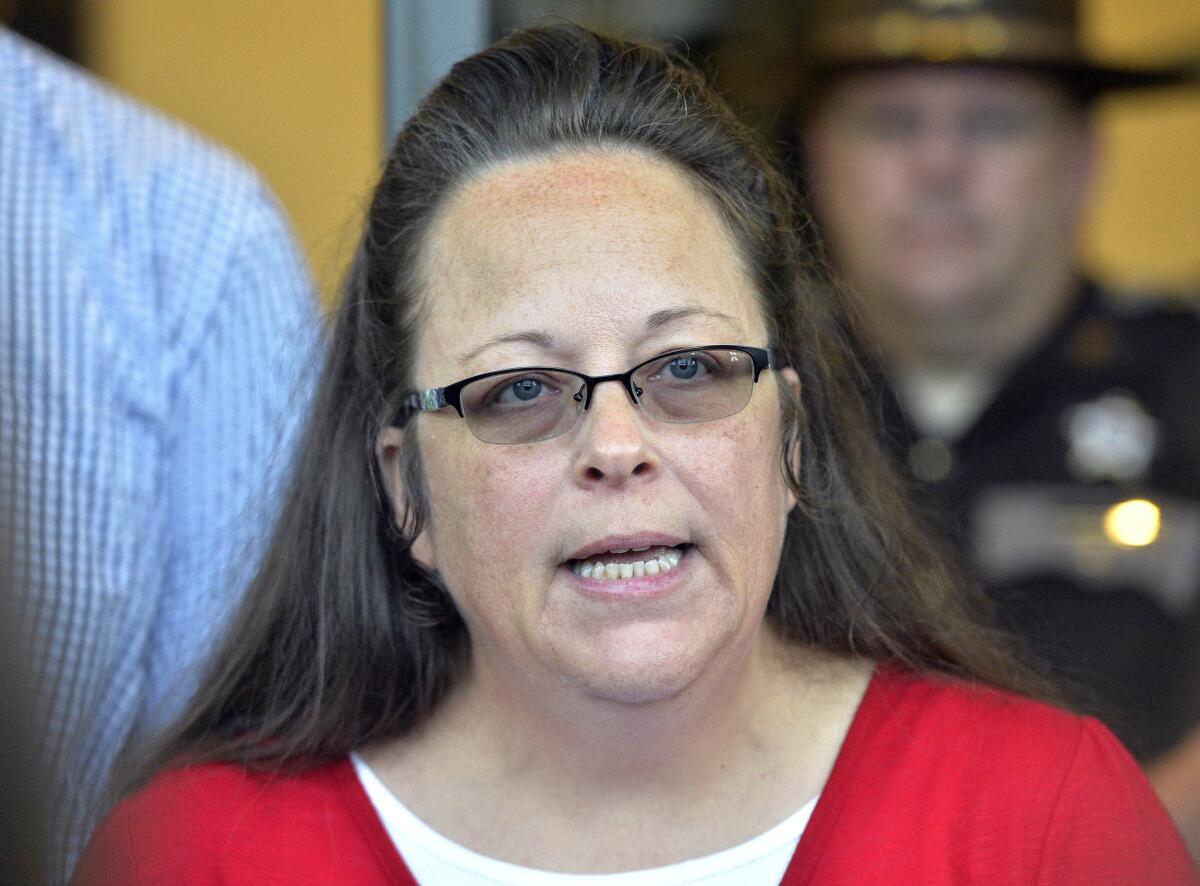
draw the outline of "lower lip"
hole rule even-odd
[[[941,224],[915,224],[901,232],[899,243],[903,248],[928,250],[945,249],[961,249],[975,244],[978,238],[975,229],[967,223],[957,225]]]
[[[567,572],[579,593],[585,596],[603,600],[642,599],[665,596],[671,593],[677,586],[690,566],[691,550],[685,552],[677,565],[665,572],[637,577],[597,580],[580,576],[571,568],[566,566],[560,567]]]

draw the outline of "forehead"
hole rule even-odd
[[[982,67],[916,65],[874,70],[870,69],[843,75],[829,88],[823,106],[826,111],[836,111],[842,107],[888,102],[926,105],[932,108],[1003,102],[1019,103],[1070,112],[1071,104],[1068,91],[1053,79],[1017,69],[986,69]]]
[[[503,164],[466,183],[438,212],[427,236],[421,271],[424,293],[421,348],[427,359],[438,360],[469,352],[490,338],[532,330],[545,331],[565,357],[589,346],[608,346],[631,341],[651,314],[682,307],[698,307],[733,318],[726,336],[739,329],[759,344],[763,335],[754,290],[737,249],[710,200],[683,173],[666,163],[632,151],[613,151],[558,155]]]

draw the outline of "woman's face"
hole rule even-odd
[[[628,702],[650,701],[677,694],[715,665],[740,660],[754,642],[776,571],[787,511],[794,503],[784,483],[780,463],[781,420],[777,384],[795,382],[791,371],[763,373],[745,409],[723,419],[694,424],[659,423],[642,412],[617,382],[598,385],[588,410],[565,434],[540,442],[502,445],[480,442],[452,409],[419,416],[406,432],[418,434],[432,514],[417,553],[437,569],[469,627],[473,666],[510,683],[570,685],[590,696]],[[719,343],[766,347],[766,333],[752,284],[712,205],[679,171],[633,152],[570,154],[506,164],[466,184],[440,211],[431,229],[422,269],[426,312],[415,364],[418,387],[442,386],[484,372],[522,366],[556,366],[594,375],[617,373],[668,350]],[[401,431],[388,431],[380,441],[385,470],[395,491],[395,444]],[[617,579],[583,577],[580,562],[617,564]],[[622,579],[625,562],[635,574]]]

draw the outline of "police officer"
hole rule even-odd
[[[1145,764],[1185,831],[1199,756],[1185,742],[1200,721],[1200,320],[1191,307],[1170,308],[1116,297],[1079,276],[1072,249],[1096,163],[1090,103],[1103,92],[1169,82],[1170,72],[1124,69],[1092,62],[1079,48],[1075,3],[1064,0],[828,0],[818,3],[801,58],[813,89],[801,126],[808,183],[822,233],[830,243],[888,390],[883,407],[896,453],[996,603],[1000,618],[1028,642],[1030,656],[1064,684],[1073,702],[1103,718]]]

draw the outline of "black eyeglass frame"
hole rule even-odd
[[[484,373],[460,380],[447,386],[411,391],[403,398],[391,423],[395,427],[403,427],[413,415],[419,412],[436,412],[448,406],[453,407],[460,418],[466,418],[461,402],[461,393],[466,386],[486,378],[515,373],[544,371],[568,374],[581,380],[584,388],[572,396],[578,402],[582,401],[582,411],[587,412],[595,386],[607,382],[620,382],[634,405],[640,407],[639,398],[643,391],[634,384],[633,375],[645,366],[673,357],[711,350],[732,350],[746,354],[752,362],[753,372],[752,384],[756,385],[763,370],[776,370],[774,350],[767,348],[760,348],[742,345],[717,344],[671,350],[645,360],[623,373],[595,376],[559,367],[539,366],[513,367]]]

